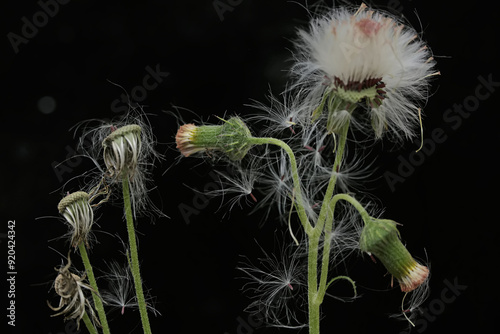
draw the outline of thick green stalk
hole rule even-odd
[[[85,312],[83,316],[83,320],[86,326],[86,327],[90,334],[98,334],[97,331],[94,326],[87,313]]]
[[[321,302],[318,298],[317,271],[318,255],[319,241],[320,233],[313,233],[309,237],[308,262],[308,304],[309,326],[309,334],[319,334],[320,330],[320,308]]]
[[[132,276],[133,276],[137,300],[139,308],[144,334],[150,334],[152,333],[147,312],[147,308],[142,285],[142,281],[140,275],[138,252],[133,219],[131,202],[130,198],[129,181],[128,174],[124,173],[122,184],[123,195],[126,219],[130,250],[130,259]]]
[[[90,284],[93,289],[92,294],[96,311],[98,315],[102,328],[104,334],[109,334],[110,332],[109,327],[103,305],[98,288],[94,273],[85,247],[84,242],[81,242],[78,247],[86,272]]]
[[[297,164],[295,156],[292,149],[286,143],[281,140],[273,138],[261,137],[253,137],[249,139],[250,143],[254,145],[271,144],[276,145],[280,147],[288,154],[290,161],[291,167],[292,177],[294,184],[294,194],[296,198],[297,213],[306,233],[310,234],[313,228],[310,223],[303,205],[305,204],[303,201],[301,185],[299,177]]]

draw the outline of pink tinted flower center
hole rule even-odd
[[[377,33],[381,27],[382,25],[379,23],[371,19],[365,18],[363,19],[362,19],[356,23],[356,27],[362,31],[367,37],[371,37]]]

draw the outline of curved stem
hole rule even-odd
[[[250,139],[250,143],[255,145],[270,144],[276,145],[283,149],[288,155],[290,160],[293,183],[294,183],[295,196],[296,198],[297,213],[306,233],[310,234],[313,228],[307,216],[304,206],[305,203],[303,201],[301,185],[299,177],[297,164],[295,156],[292,149],[286,143],[281,140],[275,138],[259,137],[253,137]]]
[[[370,217],[368,213],[361,203],[351,196],[347,194],[338,194],[334,196],[333,197],[330,202],[330,206],[335,207],[336,203],[340,200],[344,200],[353,205],[355,209],[359,212],[362,218],[365,222],[369,220]]]
[[[355,199],[351,196],[347,194],[338,194],[334,195],[328,204],[330,209],[327,216],[326,220],[327,222],[324,231],[324,237],[325,239],[323,249],[323,255],[321,273],[320,282],[318,290],[318,299],[322,301],[326,293],[329,284],[327,284],[327,277],[329,261],[329,257],[331,242],[331,236],[333,225],[333,214],[335,209],[336,203],[340,200],[344,200],[348,202],[355,207],[362,217],[363,221],[368,221],[369,215],[365,208]]]
[[[133,276],[137,299],[144,333],[148,334],[152,333],[147,312],[147,308],[144,295],[140,273],[138,253],[135,230],[132,213],[132,209],[130,197],[129,182],[128,174],[125,173],[122,182],[123,197],[124,201],[125,212],[129,242],[131,271]]]
[[[94,273],[85,247],[84,242],[81,242],[78,247],[86,272],[90,284],[93,289],[92,294],[93,299],[96,310],[102,327],[103,333],[108,334],[110,333],[109,327],[103,305],[98,288]]]
[[[357,290],[356,286],[355,281],[350,278],[350,277],[342,275],[335,277],[329,281],[326,287],[327,290],[329,286],[336,281],[340,279],[347,280],[351,285],[353,289],[354,295],[353,297],[356,298],[357,296]]]

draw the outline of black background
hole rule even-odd
[[[77,142],[69,128],[81,121],[92,118],[109,119],[121,115],[110,108],[113,101],[142,83],[148,66],[170,73],[141,103],[150,118],[165,160],[155,166],[153,199],[171,219],[159,218],[153,224],[143,218],[138,226],[143,278],[163,316],[150,318],[155,333],[296,333],[239,325],[252,320],[244,310],[250,300],[240,289],[243,283],[235,268],[242,254],[254,259],[259,255],[255,239],[267,250],[273,250],[273,233],[285,228],[272,220],[259,229],[260,216],[248,216],[251,206],[235,207],[230,214],[215,198],[186,224],[179,210],[180,203],[192,206],[196,194],[183,184],[199,189],[212,180],[208,174],[213,167],[197,159],[180,160],[173,144],[177,126],[176,119],[165,112],[176,106],[190,110],[213,123],[219,115],[248,112],[250,99],[264,101],[269,88],[278,93],[285,87],[294,30],[308,23],[304,2],[233,0],[232,10],[224,12],[221,20],[211,1],[143,1],[130,4],[117,1],[72,1],[64,5],[15,53],[7,35],[10,31],[20,35],[24,16],[30,20],[42,8],[34,1],[2,1],[0,12],[2,33],[0,73],[2,81],[1,142],[1,231],[5,234],[8,220],[16,220],[16,326],[11,333],[66,333],[62,317],[51,318],[45,300],[58,301],[50,285],[56,275],[53,267],[62,263],[58,251],[66,255],[68,244],[56,239],[68,230],[58,216],[56,206],[64,192],[78,190],[78,180],[71,180],[94,166],[88,160],[72,158],[72,171],[63,174],[61,183],[52,164],[64,161]],[[401,233],[413,255],[430,261],[432,271],[431,295],[422,307],[439,307],[446,280],[468,287],[451,303],[445,305],[434,318],[415,328],[413,332],[440,333],[470,328],[486,333],[494,325],[497,289],[498,221],[495,209],[498,142],[498,89],[482,102],[455,129],[443,117],[447,110],[475,95],[479,75],[499,83],[496,12],[479,1],[374,1],[374,6],[402,14],[419,30],[432,49],[442,75],[433,82],[433,94],[425,108],[425,138],[431,138],[433,129],[442,128],[448,139],[423,155],[426,159],[392,191],[382,176],[385,169],[396,173],[402,156],[406,160],[415,148],[411,143],[395,151],[385,150],[392,145],[375,145],[378,173],[372,192],[386,208],[385,216],[402,223]],[[399,333],[407,330],[407,324],[387,317],[399,310],[402,295],[397,288],[390,290],[390,277],[383,277],[384,270],[365,258],[350,263],[351,277],[359,282],[362,298],[351,304],[327,298],[323,306],[322,332]],[[91,254],[98,269],[103,259],[121,258],[119,240],[99,231],[125,236],[118,204],[100,212],[99,228],[95,231],[98,241]],[[115,309],[109,319],[113,333],[141,333],[138,311],[127,310],[124,317]],[[43,114],[37,103],[44,96],[52,96],[57,104],[54,112]],[[6,239],[2,238],[2,272],[7,273]],[[1,293],[3,311],[6,315],[7,287]],[[339,284],[339,294],[348,294],[350,289]],[[194,116],[186,111],[182,115],[188,122]],[[8,321],[2,313],[2,326]]]

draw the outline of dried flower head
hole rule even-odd
[[[363,3],[357,10],[344,7],[336,8],[328,14],[312,20],[309,31],[299,30],[297,63],[292,70],[298,78],[295,86],[308,87],[310,101],[314,106],[313,120],[318,118],[326,105],[329,111],[330,131],[335,132],[334,124],[340,123],[335,119],[341,117],[345,120],[345,110],[352,114],[357,106],[362,106],[367,112],[377,139],[387,130],[397,138],[402,137],[411,138],[414,134],[414,128],[420,123],[418,102],[426,99],[429,77],[439,73],[434,71],[435,62],[428,48],[413,28],[403,24],[385,12],[370,10]]]
[[[223,120],[225,124],[219,125],[208,125],[196,126],[193,124],[186,124],[181,126],[176,135],[176,141],[177,147],[181,153],[186,157],[198,152],[204,152],[210,150],[215,150],[222,151],[230,159],[235,161],[242,160],[252,146],[248,141],[252,136],[250,131],[241,118],[237,117],[232,117],[227,120]]]
[[[112,121],[91,120],[80,123],[76,129],[82,129],[79,148],[83,154],[92,160],[96,166],[96,171],[89,175],[95,175],[95,180],[91,181],[92,186],[97,187],[104,181],[107,188],[114,185],[121,185],[124,175],[128,176],[134,215],[143,213],[153,216],[165,216],[151,201],[148,195],[149,190],[147,184],[155,159],[161,160],[162,156],[155,150],[156,141],[148,119],[142,110],[134,109],[124,116]]]
[[[90,285],[84,283],[85,275],[79,276],[70,272],[71,262],[70,258],[68,256],[68,264],[57,270],[58,274],[54,282],[54,287],[55,291],[60,297],[59,305],[56,307],[53,306],[47,301],[48,306],[54,311],[59,312],[51,316],[64,315],[64,320],[72,319],[76,320],[78,329],[79,327],[79,322],[87,311],[94,323],[100,326],[99,320],[96,316],[92,306],[84,294],[83,289],[93,291]]]
[[[94,217],[93,210],[89,202],[89,194],[82,191],[77,191],[66,196],[59,202],[58,207],[59,212],[63,215],[70,226],[72,230],[71,232],[71,246],[76,247],[83,241],[88,247],[88,238],[93,222]]]
[[[103,140],[102,145],[104,149],[103,154],[105,164],[111,177],[122,178],[124,173],[128,174],[131,179],[132,178],[137,168],[139,154],[141,151],[141,126],[134,124],[129,124],[112,131],[110,135]]]
[[[365,226],[361,234],[359,244],[361,250],[377,257],[393,277],[397,279],[403,292],[408,292],[414,290],[421,285],[427,280],[429,273],[429,269],[416,261],[401,242],[399,232],[394,221],[389,220],[373,219],[375,220],[365,221]]]

